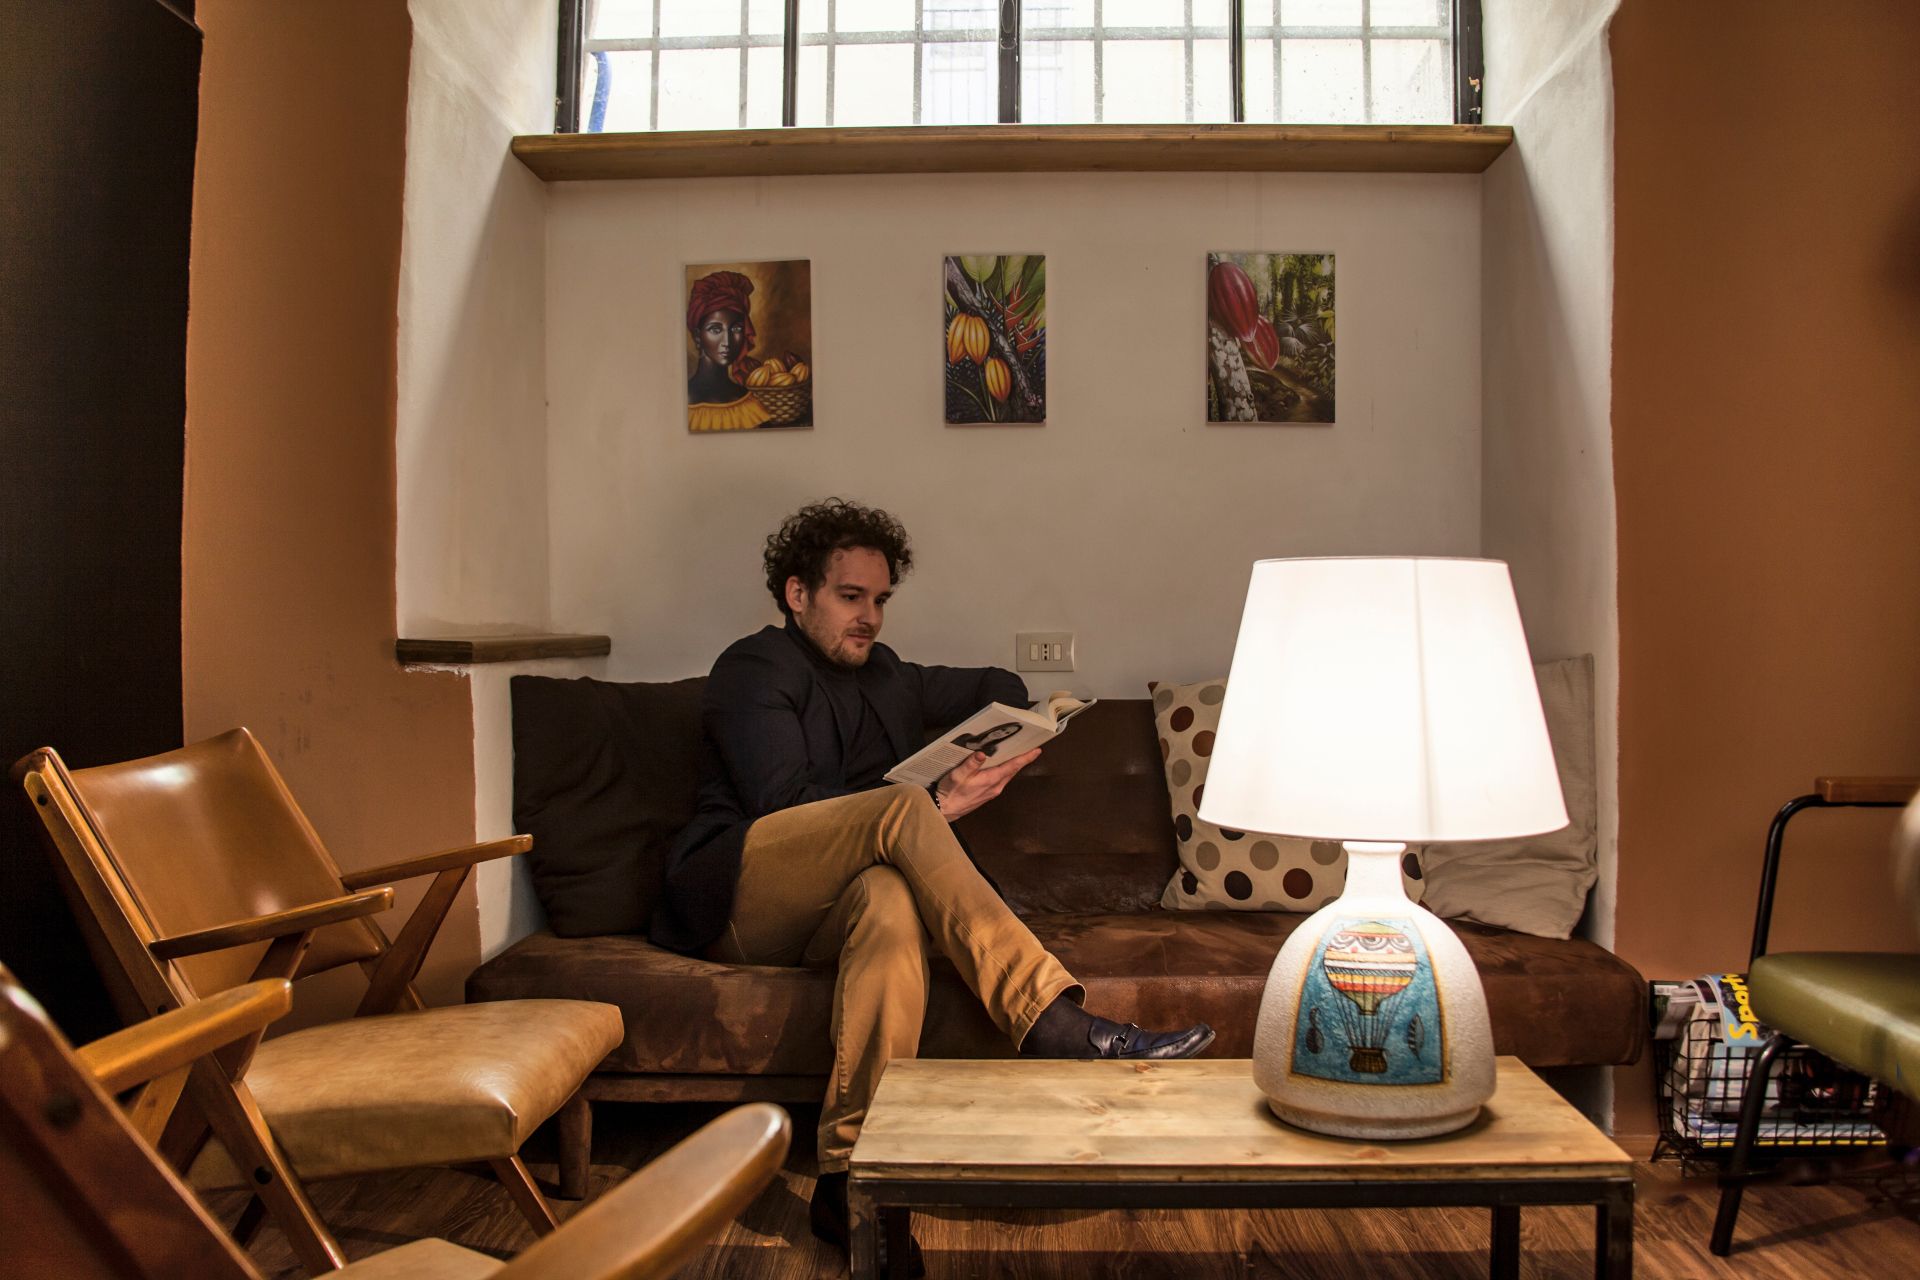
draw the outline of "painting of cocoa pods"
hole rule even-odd
[[[1332,253],[1223,253],[1208,254],[1207,299],[1208,422],[1327,424],[1335,422],[1335,267]]]
[[[813,382],[810,262],[794,261],[692,265],[686,268],[686,308],[689,431],[699,433],[778,428],[800,428],[813,426]]]
[[[1045,422],[1046,412],[1046,371],[1045,256],[1036,254],[949,256],[943,261],[945,422],[954,425]]]

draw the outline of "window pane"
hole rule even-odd
[[[590,29],[587,33],[589,38],[650,38],[653,34],[653,0],[601,0],[598,4],[590,7]]]
[[[1228,11],[1227,0],[1192,0],[1192,22],[1195,27],[1204,28],[1226,28],[1228,21]]]
[[[784,50],[778,46],[752,48],[747,51],[748,69],[748,94],[746,126],[752,128],[779,127],[782,123],[782,101]]]
[[[1272,23],[1275,0],[1243,0],[1243,22],[1247,28],[1264,27]]]
[[[753,34],[783,35],[785,27],[785,0],[749,0],[748,17],[748,31]]]
[[[1068,28],[1090,28],[1094,21],[1094,0],[1023,0],[1022,19],[1022,31]]]
[[[1064,42],[1026,42],[1023,47],[1021,71],[1022,123],[1087,123],[1095,120],[1093,43],[1089,41]]]
[[[741,27],[740,5],[722,0],[660,0],[661,36],[673,37],[739,34]]]
[[[1225,40],[1194,40],[1193,45],[1193,122],[1230,122],[1232,118],[1231,97],[1231,70],[1229,58],[1229,42]]]
[[[1283,123],[1364,123],[1362,41],[1290,39],[1282,42],[1280,104]]]
[[[1372,119],[1397,123],[1452,123],[1453,78],[1447,42],[1439,40],[1374,40],[1371,47]]]
[[[740,120],[740,89],[741,49],[668,49],[659,54],[659,130],[721,129],[738,127]]]
[[[834,20],[835,29],[840,32],[885,31],[889,32],[912,31],[915,25],[915,0],[836,0]]]
[[[998,5],[991,0],[925,0],[923,28],[928,31],[969,31],[984,39],[996,39],[998,30]]]
[[[1244,64],[1245,86],[1245,120],[1250,123],[1273,123],[1277,120],[1274,96],[1274,42],[1270,40],[1248,40],[1245,47]]]
[[[652,56],[650,52],[610,51],[586,57],[582,91],[580,128],[584,131],[637,132],[650,130]],[[596,112],[596,96],[604,89],[605,99]]]
[[[1361,19],[1361,0],[1279,0],[1281,23],[1291,26],[1359,26]]]
[[[1170,122],[1186,120],[1185,45],[1178,41],[1117,40],[1105,42],[1101,78],[1101,120],[1108,122]]]
[[[907,44],[882,45],[840,45],[835,51],[832,123],[837,126],[856,125],[910,125],[913,117],[914,46]]]
[[[1446,0],[1372,0],[1369,15],[1370,25],[1374,27],[1413,26],[1438,26],[1452,22]]]
[[[1101,19],[1104,27],[1180,27],[1186,25],[1185,0],[1105,0]]]
[[[824,126],[827,122],[827,48],[823,45],[803,46],[798,51],[796,90],[797,101],[796,124],[803,126]]]
[[[920,123],[935,125],[994,123],[998,117],[997,74],[997,51],[994,44],[985,42],[938,42],[924,45],[922,55],[923,78]]]

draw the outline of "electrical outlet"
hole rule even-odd
[[[1074,634],[1070,632],[1029,632],[1016,634],[1016,654],[1015,671],[1071,671],[1075,669],[1075,651]]]

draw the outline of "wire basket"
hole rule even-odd
[[[811,379],[789,386],[776,387],[766,386],[751,388],[751,392],[770,415],[771,421],[777,424],[787,424],[800,421],[810,413],[812,384]]]
[[[1655,1154],[1671,1153],[1686,1161],[1717,1162],[1731,1156],[1751,1064],[1758,1051],[1728,1044],[1722,1039],[1717,1012],[1703,1006],[1673,1030],[1672,1038],[1653,1040],[1659,1144]],[[1877,1082],[1838,1065],[1804,1045],[1797,1044],[1780,1054],[1767,1087],[1767,1097],[1756,1137],[1755,1154],[1784,1154],[1879,1146],[1887,1139],[1874,1118],[1881,1097]]]

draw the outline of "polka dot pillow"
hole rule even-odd
[[[1218,827],[1197,817],[1226,687],[1225,678],[1184,685],[1149,683],[1181,866],[1164,891],[1161,906],[1170,909],[1197,909],[1312,912],[1336,898],[1345,886],[1346,854],[1339,842],[1255,834]],[[1423,886],[1418,859],[1410,851],[1403,861],[1403,883],[1410,898],[1419,900]]]

